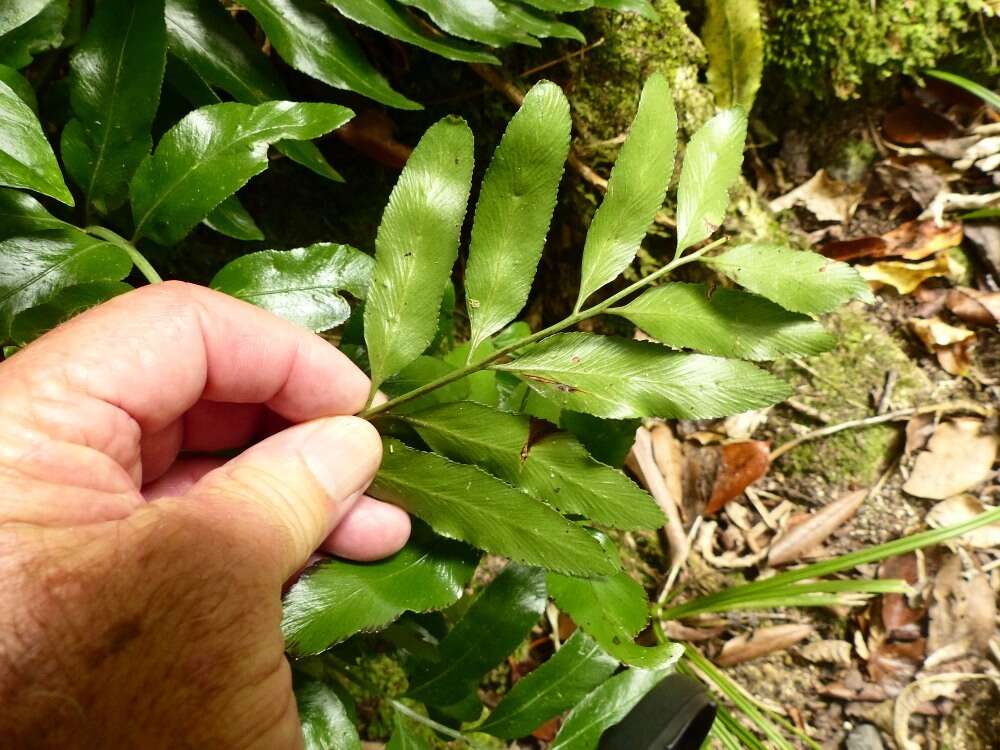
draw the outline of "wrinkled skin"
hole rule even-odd
[[[317,549],[355,559],[372,559],[392,553],[406,541],[410,524],[404,512],[363,495],[380,462],[380,439],[369,423],[350,416],[363,408],[370,382],[345,356],[319,338],[248,305],[199,287],[171,282],[121,296],[56,329],[0,365],[0,717],[0,748],[296,748],[303,744],[279,625],[281,588]],[[251,447],[229,461],[188,455]]]

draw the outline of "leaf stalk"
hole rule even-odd
[[[162,278],[145,257],[138,250],[134,245],[113,231],[104,227],[95,225],[86,227],[84,231],[88,234],[106,241],[117,246],[125,251],[142,274],[152,285],[164,282]]]
[[[369,419],[485,368],[494,362],[515,351],[602,313],[618,302],[682,266],[700,259],[703,255],[724,243],[727,238],[719,238],[693,253],[673,260],[664,266],[604,300],[584,310],[577,311],[561,321],[512,343],[479,360],[447,374],[397,397],[375,406],[370,405],[358,415],[362,418]]]

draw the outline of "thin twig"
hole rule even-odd
[[[959,411],[973,412],[982,416],[990,416],[994,410],[989,407],[984,407],[974,403],[965,401],[954,401],[895,411],[863,418],[855,419],[817,429],[788,441],[771,452],[770,459],[772,463],[781,456],[804,443],[850,429],[862,428],[894,421],[902,420],[923,414]]]
[[[688,544],[679,513],[677,499],[673,498],[653,454],[651,438],[647,429],[641,426],[636,431],[636,438],[632,450],[643,483],[663,511],[667,519],[664,529],[669,545],[672,564],[677,565],[688,555]]]
[[[526,77],[542,71],[559,64],[570,60],[576,57],[581,57],[590,51],[604,44],[606,38],[602,36],[592,43],[581,48],[568,53],[560,57],[525,70],[520,73],[520,77]]]

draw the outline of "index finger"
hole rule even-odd
[[[354,414],[363,408],[370,388],[369,379],[347,357],[317,335],[251,305],[206,288],[180,282],[167,282],[130,292],[89,311],[49,333],[0,366],[0,383],[24,378],[50,389],[57,388],[102,401],[127,413],[144,433],[155,432],[173,422],[200,400],[262,404],[294,423],[326,416]]]

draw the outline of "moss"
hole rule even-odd
[[[893,408],[905,408],[914,405],[932,389],[929,379],[913,362],[896,339],[871,322],[857,309],[849,308],[829,320],[829,327],[838,339],[837,348],[804,363],[807,370],[788,362],[779,364],[775,371],[794,386],[796,398],[807,407],[825,415],[834,423],[871,415],[872,394],[883,387],[887,373],[894,370],[898,376],[892,397]],[[804,444],[783,457],[780,467],[788,475],[821,476],[834,485],[874,482],[884,468],[899,438],[897,427],[882,425],[861,430],[850,430]]]
[[[385,740],[391,735],[395,713],[388,701],[402,696],[409,687],[405,671],[397,660],[386,654],[368,653],[358,659],[356,663],[358,672],[368,687],[363,687],[354,682],[345,682],[345,686],[356,702],[359,722],[359,728],[363,735],[373,740]]]
[[[777,80],[808,98],[857,98],[866,86],[899,74],[917,74],[936,65],[961,51],[964,57],[971,53],[980,60],[979,73],[996,73],[998,64],[987,51],[990,45],[983,39],[983,29],[995,38],[998,32],[996,20],[985,21],[982,30],[976,16],[977,0],[882,0],[876,3],[866,0],[770,0],[765,6],[767,29],[765,36],[766,80]]]
[[[568,93],[585,142],[599,142],[613,139],[625,132],[634,114],[639,93],[646,78],[654,72],[662,72],[670,83],[676,101],[681,134],[690,135],[714,112],[714,100],[709,90],[700,80],[700,71],[708,60],[702,42],[687,26],[685,13],[674,0],[653,0],[661,17],[651,21],[636,15],[595,9],[580,17],[580,27],[590,41],[603,40],[600,44],[573,61],[571,67],[572,80]],[[612,144],[604,155],[612,156],[618,149]]]

